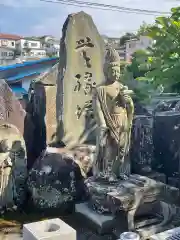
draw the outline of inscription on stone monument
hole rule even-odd
[[[63,142],[68,147],[73,147],[79,144],[95,142],[95,131],[96,125],[93,117],[92,104],[92,97],[93,89],[104,80],[103,66],[104,62],[104,43],[93,22],[92,18],[84,12],[80,12],[76,14],[69,15],[63,27],[63,32],[61,42],[61,50],[60,54],[61,58],[59,69],[59,73],[57,99],[57,107],[58,131],[57,135],[59,140]]]

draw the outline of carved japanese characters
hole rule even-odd
[[[92,94],[97,85],[103,81],[104,77],[103,73],[104,53],[104,44],[90,16],[83,12],[80,12],[69,16],[64,24],[61,42],[61,47],[59,72],[57,96],[57,109],[58,131],[57,135],[59,141],[63,142],[68,147],[73,147],[77,145],[91,142],[95,142],[95,132],[96,124],[93,116],[92,103]]]

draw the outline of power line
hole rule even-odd
[[[97,3],[93,2],[87,2],[76,0],[41,0],[39,1],[45,2],[61,4],[68,5],[77,6],[81,7],[94,8],[103,10],[116,11],[120,12],[133,13],[147,15],[152,15],[156,16],[164,14],[170,14],[170,12],[165,12],[155,11],[143,9],[138,9],[123,7],[118,6],[114,5],[110,5]]]

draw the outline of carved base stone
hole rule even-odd
[[[178,204],[179,200],[179,192],[177,188],[171,187],[161,182],[156,181],[147,177],[133,174],[126,181],[122,180],[111,184],[107,182],[98,181],[92,178],[87,181],[86,183],[90,193],[90,200],[88,206],[93,209],[100,213],[107,214],[112,214],[120,218],[119,225],[122,220],[122,215],[125,220],[127,229],[129,231],[135,231],[139,230],[141,235],[148,235],[148,232],[153,233],[161,231],[168,228],[167,226],[172,219],[172,211],[170,204]],[[153,212],[159,214],[160,218],[156,215],[149,221],[143,221],[136,224],[135,217],[143,217],[145,214],[147,218],[152,215]],[[160,204],[159,209],[152,211],[152,204],[156,203],[156,202]],[[150,230],[144,231],[144,227],[148,227],[151,226]],[[146,207],[142,211],[144,204]],[[163,204],[161,201],[167,202]]]
[[[99,234],[104,234],[112,232],[115,221],[115,217],[111,214],[100,214],[95,211],[94,211],[90,208],[89,207],[87,202],[84,203],[76,204],[75,209],[76,213],[80,214],[84,219],[86,219],[87,224],[92,228],[94,228],[98,233]]]

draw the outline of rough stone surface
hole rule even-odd
[[[58,65],[56,64],[52,69],[45,74],[42,74],[41,76],[36,79],[35,83],[31,84],[31,89],[30,102],[28,106],[27,110],[32,116],[33,121],[35,126],[34,137],[34,139],[37,143],[34,144],[35,148],[40,148],[34,150],[37,151],[37,157],[43,149],[45,149],[46,145],[51,143],[55,140],[56,134],[56,94],[57,88],[56,83],[58,71]]]
[[[24,124],[26,113],[22,107],[20,103],[6,82],[2,79],[0,81],[0,123],[9,123],[14,125],[20,130],[21,134],[24,134]]]
[[[76,200],[85,198],[86,194],[83,179],[80,170],[78,166],[73,159],[72,156],[65,155],[58,153],[52,153],[44,152],[35,163],[32,169],[29,174],[28,185],[30,193],[31,193],[33,202],[36,208],[43,209],[55,209],[60,208],[63,206],[68,206],[68,203],[71,203]]]
[[[26,195],[27,165],[26,146],[22,135],[18,129],[13,125],[7,124],[5,125],[0,125],[0,175],[1,179],[0,186],[1,191],[0,192],[0,205],[1,209],[3,208],[7,208],[13,209],[15,205],[21,207],[24,202]]]
[[[92,98],[91,94],[95,86],[103,81],[104,77],[103,71],[104,55],[104,44],[91,17],[82,11],[76,14],[69,15],[63,26],[61,43],[60,46],[60,55],[59,76],[57,84],[58,89],[57,92],[57,105],[58,127],[57,135],[59,140],[69,147],[84,143],[95,143],[95,131],[96,126],[92,112]]]
[[[180,151],[179,145],[180,125],[180,113],[178,112],[168,111],[166,112],[159,112],[155,114],[154,121],[154,132],[153,136],[155,149],[155,158],[159,167],[160,170],[165,173],[168,178],[176,178],[179,179],[180,167],[179,155]],[[174,180],[172,179],[172,183],[173,181],[176,182]]]
[[[22,135],[23,135],[26,145],[28,159],[31,161],[31,157],[30,157],[32,150],[32,149],[34,142],[33,143],[34,126],[32,120],[31,115],[25,111],[20,103],[8,85],[5,81],[1,79],[0,82],[0,124],[6,123],[11,124],[12,124],[17,127]]]
[[[56,240],[60,239],[67,240],[76,240],[76,232],[73,228],[68,225],[63,221],[62,220],[57,218],[58,219],[50,219],[38,222],[37,222],[26,224],[23,227],[23,239],[28,240],[40,240],[44,239],[51,240]]]
[[[136,115],[133,121],[133,129],[132,134],[131,149],[130,154],[132,169],[133,172],[137,174],[142,174],[150,172],[151,170],[154,158],[154,154],[153,133],[153,118],[152,116],[142,115]]]
[[[93,226],[95,229],[99,234],[103,234],[112,232],[113,228],[114,220],[115,222],[115,217],[112,215],[111,214],[107,215],[100,214],[95,211],[89,208],[88,203],[85,202],[85,203],[76,204],[75,209],[76,213],[77,213],[81,214],[84,218],[84,222],[86,219],[86,222],[89,221],[89,226],[95,225]],[[88,223],[87,224],[88,226]]]

